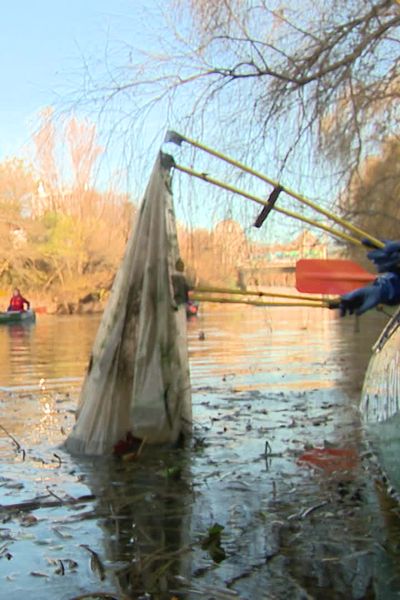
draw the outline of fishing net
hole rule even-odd
[[[191,418],[191,397],[186,334],[185,284],[181,270],[171,187],[171,158],[160,153],[155,165],[133,230],[128,241],[124,259],[114,281],[109,300],[96,337],[83,387],[75,425],[66,442],[67,449],[73,453],[100,455],[111,452],[115,444],[129,434],[150,443],[174,443],[181,433],[190,430]]]

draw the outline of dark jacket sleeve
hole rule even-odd
[[[380,295],[380,302],[389,305],[396,305],[400,303],[400,275],[394,272],[390,272],[383,275],[379,277],[374,281],[373,286],[379,287]]]
[[[189,298],[189,287],[187,283],[186,278],[181,274],[174,274],[172,277],[172,281],[174,292],[174,298],[175,302],[179,305],[188,302]]]
[[[27,303],[28,310],[30,307],[30,302],[26,299],[23,297],[22,296],[22,300],[26,305]]]

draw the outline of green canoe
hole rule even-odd
[[[0,324],[31,323],[35,322],[36,316],[34,310],[29,310],[25,311],[14,311],[0,312]]]

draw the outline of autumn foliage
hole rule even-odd
[[[400,144],[397,138],[393,137],[385,141],[375,155],[367,157],[359,168],[353,174],[350,187],[342,196],[341,205],[345,215],[355,224],[371,234],[383,240],[388,239],[400,239],[400,206],[399,202],[400,180]],[[368,264],[365,258],[365,249],[352,249],[351,252],[355,258],[366,265]]]
[[[34,163],[30,165],[16,158],[0,164],[0,285],[3,290],[16,286],[21,287],[28,295],[39,297],[43,296],[57,304],[67,304],[89,293],[100,294],[109,287],[122,256],[135,208],[126,195],[111,189],[99,191],[94,184],[94,170],[102,149],[97,145],[95,127],[91,124],[71,117],[61,134],[56,130],[51,109],[46,109],[41,116],[41,125],[34,138],[36,154]],[[69,154],[68,172],[63,171],[59,164],[58,155],[60,142]],[[66,163],[64,154],[62,164]]]
[[[97,189],[95,173],[103,151],[97,140],[94,124],[71,117],[61,131],[56,127],[51,109],[45,109],[41,115],[41,124],[34,137],[35,159],[31,164],[15,159],[0,163],[0,288],[6,297],[13,287],[20,287],[36,306],[38,301],[53,309],[66,312],[84,311],[102,307],[102,301],[106,299],[122,257],[138,206],[131,198],[115,189]],[[180,251],[186,267],[186,277],[191,285],[253,286],[258,285],[293,285],[293,278],[287,267],[303,256],[320,256],[324,250],[317,238],[306,232],[300,233],[290,244],[269,246],[251,241],[238,221],[228,218],[208,228],[190,228],[178,222]]]
[[[51,108],[41,112],[41,124],[34,137],[35,161],[31,164],[15,159],[0,164],[0,286],[4,291],[16,286],[21,287],[28,296],[42,300],[67,312],[74,312],[79,309],[79,301],[87,297],[101,300],[106,298],[121,260],[136,210],[136,205],[127,195],[111,189],[105,191],[96,189],[94,175],[102,150],[97,141],[96,130],[93,124],[71,117],[61,132],[56,128]],[[191,283],[223,283],[236,284],[241,267],[250,260],[250,245],[239,223],[229,219],[218,224],[212,229],[188,229],[178,224],[181,251],[186,267],[186,274]],[[60,155],[60,144],[64,153]]]

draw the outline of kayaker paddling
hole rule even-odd
[[[30,310],[30,302],[22,296],[19,289],[15,288],[8,307],[7,312],[23,312],[25,309],[26,304],[26,310]]]

